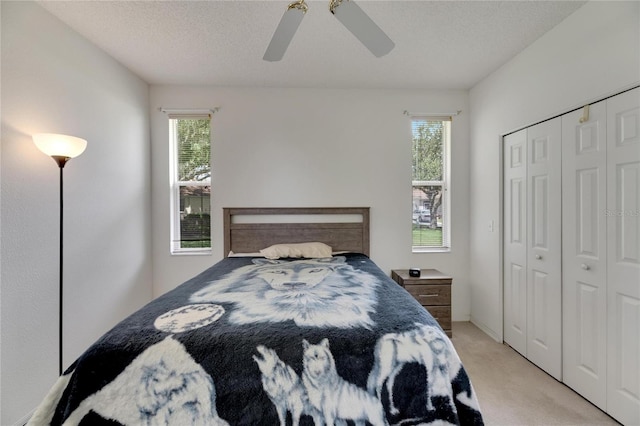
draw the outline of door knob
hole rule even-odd
[[[540,260],[542,259],[542,256],[538,254],[536,254],[535,257],[535,259]]]
[[[581,263],[581,268],[586,271],[590,270],[590,269],[589,265],[583,263],[582,265]]]

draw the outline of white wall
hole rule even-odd
[[[64,170],[65,332],[64,363],[66,367],[92,342],[126,315],[151,299],[150,172],[150,139],[148,110],[149,86],[33,2],[2,2],[1,59],[2,107],[0,214],[1,218],[1,387],[2,392],[0,425],[12,425],[34,409],[56,379],[58,372],[58,295],[59,169],[53,161],[36,149],[31,139],[32,133],[47,132],[71,134],[89,140],[85,153],[69,162]]]
[[[392,268],[422,267],[438,269],[453,276],[453,317],[458,320],[468,319],[470,307],[468,287],[468,217],[469,179],[467,91],[437,91],[294,89],[183,87],[151,86],[154,279],[154,294],[164,293],[222,258],[222,207],[269,206],[371,206],[371,257],[388,274]],[[173,108],[222,108],[213,117],[213,182],[212,186],[213,252],[211,256],[173,256],[169,255],[168,124],[166,115],[158,111],[158,107]],[[411,254],[411,143],[410,122],[403,110],[421,113],[463,111],[453,122],[452,242],[454,250],[447,254]]]
[[[589,2],[502,67],[473,88],[470,92],[471,119],[470,123],[471,145],[470,259],[471,311],[472,321],[498,340],[502,340],[501,239],[500,151],[501,135],[513,130],[567,111],[640,82],[640,2]],[[498,224],[494,233],[489,230],[490,220]]]

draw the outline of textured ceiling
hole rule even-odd
[[[38,3],[150,84],[241,86],[356,88],[427,88],[468,89],[499,67],[583,5],[584,1],[383,1],[359,0],[358,4],[389,36],[397,45],[388,55],[376,59],[328,10],[328,1],[307,1],[309,9],[281,62],[266,62],[261,59],[289,1],[59,1],[45,0]]]

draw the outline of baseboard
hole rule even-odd
[[[472,316],[471,315],[470,322],[473,324],[490,337],[496,341],[496,342],[501,343],[503,342],[502,336],[501,336],[496,333],[491,329],[481,322],[477,320]]]
[[[470,315],[459,315],[461,316],[452,317],[452,322],[470,322]]]

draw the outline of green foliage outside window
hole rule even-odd
[[[443,125],[442,121],[413,121],[413,172],[412,181],[443,181],[443,145],[442,141],[443,133]]]
[[[204,181],[211,178],[211,148],[210,119],[179,119],[177,123],[178,147],[178,181]]]

